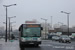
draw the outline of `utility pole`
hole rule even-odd
[[[10,17],[9,19],[9,41],[10,39]]]
[[[11,18],[15,18],[17,16],[12,16],[14,17],[8,17],[9,21],[9,41],[10,39],[10,23],[11,25],[10,20]]]
[[[67,14],[67,23],[68,29],[67,27],[68,33],[67,31],[69,37],[69,15],[70,13],[62,11],[60,12],[63,13]]]
[[[2,6],[6,7],[6,31],[5,38],[5,42],[7,42],[7,9],[8,7],[16,5],[17,4],[14,4],[10,5],[4,5]]]

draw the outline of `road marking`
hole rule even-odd
[[[54,42],[50,44],[52,44],[62,45],[66,45],[75,46],[75,45],[63,43],[56,43]]]
[[[69,45],[71,46],[62,46],[58,45],[60,46],[57,46],[53,45],[55,46],[48,44],[42,44],[38,46],[47,46],[58,49],[75,49],[74,46]]]
[[[65,46],[53,46],[53,48],[65,48]]]
[[[41,46],[53,46],[49,44],[40,44],[42,45],[38,45]]]
[[[74,49],[74,46],[66,46],[65,49]]]
[[[61,49],[74,49],[74,46],[53,46],[53,48],[59,49],[63,48]]]

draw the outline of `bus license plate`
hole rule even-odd
[[[28,43],[31,44],[35,44],[33,43]]]

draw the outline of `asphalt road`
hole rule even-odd
[[[0,50],[75,50],[75,42],[71,42],[70,44],[68,43],[60,43],[56,41],[47,40],[43,40],[41,45],[38,46],[40,47],[36,47],[32,45],[33,46],[28,45],[30,46],[25,46],[25,48],[20,49],[18,40],[16,40],[12,42],[7,42],[7,43],[0,40]]]

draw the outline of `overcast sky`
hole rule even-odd
[[[5,5],[16,4],[14,3],[18,4],[16,6],[12,6],[8,8],[8,17],[16,16],[16,18],[11,19],[12,22],[15,21],[17,22],[12,25],[16,25],[15,28],[18,28],[19,25],[23,23],[25,23],[26,20],[30,20],[35,19],[40,22],[45,22],[39,18],[43,18],[48,19],[49,24],[51,22],[50,18],[51,20],[51,16],[53,16],[53,24],[55,24],[59,22],[64,22],[62,23],[67,24],[67,15],[63,13],[59,12],[61,11],[70,12],[71,13],[70,16],[70,26],[74,26],[75,25],[74,21],[75,23],[75,0],[0,0],[0,26],[6,26],[2,23],[4,22],[6,18],[5,17],[5,7],[2,6]]]

